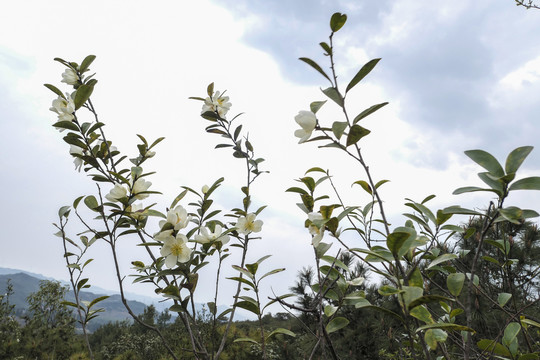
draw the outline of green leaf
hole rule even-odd
[[[368,135],[371,131],[358,125],[353,125],[350,129],[349,133],[347,137],[346,145],[347,147],[351,145],[355,144],[362,138]]]
[[[361,113],[354,118],[353,123],[354,124],[373,113],[380,109],[388,104],[388,102],[384,102],[384,103],[377,104],[370,107],[361,112]]]
[[[427,268],[428,269],[429,269],[441,263],[452,260],[458,257],[456,254],[443,254],[431,262]]]
[[[432,324],[434,321],[431,314],[424,305],[420,305],[422,306],[417,306],[411,309],[410,311],[410,315],[422,321],[427,324]],[[413,303],[412,301],[411,304]]]
[[[403,292],[403,291],[388,285],[383,285],[378,289],[378,293],[382,295],[383,296],[389,296],[397,294]]]
[[[329,304],[324,307],[324,313],[327,317],[331,317],[338,309],[339,308],[333,305]]]
[[[473,333],[475,333],[476,332],[472,329],[468,327],[461,325],[450,323],[435,323],[433,324],[429,324],[421,326],[416,329],[416,332],[418,332],[429,329],[441,329],[449,331],[465,331]]]
[[[346,93],[348,92],[356,85],[366,76],[369,74],[381,59],[379,58],[371,60],[363,66],[353,78],[348,85],[346,89]]]
[[[79,71],[81,74],[85,72],[95,59],[97,57],[94,55],[88,55],[82,62],[79,68]]]
[[[61,129],[65,129],[75,131],[79,131],[79,130],[78,126],[74,123],[70,121],[60,121],[53,124],[53,127]]]
[[[82,105],[83,106],[90,97],[93,91],[94,87],[84,84],[80,86],[79,86],[75,94],[74,102],[75,106],[75,110],[79,109]]]
[[[64,99],[66,99],[65,95],[57,88],[53,85],[49,84],[44,84],[44,86],[48,88],[48,89],[52,91],[59,96]]]
[[[91,196],[87,196],[84,200],[85,205],[86,204],[89,209],[94,210],[99,206],[97,201],[95,197],[93,195],[89,195]]]
[[[342,96],[335,87],[330,87],[323,90],[322,91],[323,93],[341,107],[345,106],[344,105],[344,101]]]
[[[94,299],[88,304],[87,308],[90,309],[93,305],[97,304],[97,303],[107,299],[110,296],[101,296],[99,297]]]
[[[522,215],[522,210],[516,207],[506,207],[508,208],[499,209],[499,212],[502,217],[508,221],[512,223],[520,225],[519,224],[521,223]]]
[[[282,328],[278,328],[274,330],[267,336],[267,339],[270,339],[271,337],[276,335],[279,334],[287,335],[292,337],[296,337],[296,334],[293,332],[289,330]]]
[[[431,350],[436,350],[437,344],[437,342],[445,342],[447,338],[448,334],[443,330],[439,329],[428,329],[425,334],[424,338],[427,344]]]
[[[236,304],[236,307],[239,307],[249,311],[255,314],[255,315],[259,315],[260,311],[259,312],[259,307],[255,304],[249,301],[241,301]]]
[[[504,331],[504,335],[502,341],[504,345],[509,346],[514,340],[517,336],[521,329],[520,323],[516,322],[510,322],[506,327]]]
[[[499,306],[504,307],[505,304],[509,301],[512,296],[511,294],[507,293],[499,293],[497,299]]]
[[[506,347],[499,343],[493,340],[485,339],[481,339],[477,344],[478,348],[482,350],[482,351],[486,351],[493,354],[503,356],[512,357],[511,353],[510,352]]]
[[[433,302],[446,301],[453,301],[453,299],[446,297],[438,295],[424,295],[416,299],[409,304],[409,309],[412,309],[418,306]]]
[[[509,186],[509,191],[518,190],[540,190],[540,177],[529,177],[522,179],[518,180],[511,184],[510,188]]]
[[[465,187],[462,187],[455,190],[454,190],[452,194],[455,195],[472,192],[476,192],[487,191],[494,192],[494,190],[492,189],[486,189],[473,186],[469,186]]]
[[[314,114],[318,113],[316,112],[328,101],[324,100],[326,101],[316,101],[311,103],[310,105],[310,109]]]
[[[447,280],[447,287],[451,294],[457,297],[461,292],[465,279],[465,274],[461,273],[452,273],[448,275]]]
[[[302,57],[298,59],[309,65],[317,71],[327,79],[331,82],[330,78],[329,77],[319,65],[314,61],[310,59],[305,57]]]
[[[398,252],[407,239],[411,236],[411,234],[407,232],[400,232],[394,231],[393,233],[389,234],[386,241],[388,249],[390,250],[395,257],[397,257],[398,253]]]
[[[501,177],[505,175],[504,171],[502,167],[498,161],[492,155],[485,151],[481,150],[469,150],[464,153],[475,162],[490,172],[493,176]]]
[[[360,185],[368,194],[372,195],[372,190],[370,186],[367,182],[363,180],[359,180],[359,181],[354,182],[353,185],[356,184]]]
[[[347,15],[337,12],[332,15],[330,22],[330,27],[332,31],[332,32],[336,32],[341,29],[341,28],[345,23],[347,19]]]
[[[248,342],[259,345],[259,344],[256,340],[249,338],[238,338],[233,341],[234,343],[239,342]]]
[[[345,327],[349,324],[349,320],[343,317],[337,317],[333,319],[325,326],[326,330],[329,334],[333,332],[337,331]]]
[[[453,214],[472,215],[478,215],[483,216],[484,214],[480,212],[460,207],[461,206],[451,206],[442,210],[444,214]]]
[[[534,148],[531,146],[525,146],[514,149],[509,155],[506,160],[505,166],[505,170],[507,174],[516,173],[525,159]]]
[[[346,122],[339,122],[337,121],[332,124],[332,131],[338,140],[341,138],[344,132],[348,125],[348,123]]]

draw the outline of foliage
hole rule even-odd
[[[80,64],[56,58],[65,67],[64,80],[74,91],[65,94],[53,85],[45,85],[58,96],[51,109],[59,118],[53,127],[68,133],[62,138],[70,146],[76,169],[83,169],[96,184],[96,193],[78,197],[72,205],[60,208],[58,230],[64,244],[64,253],[74,289],[84,288],[89,280],[81,275],[88,260],[82,261],[86,249],[97,240],[107,243],[113,258],[119,289],[126,307],[137,323],[118,335],[100,354],[105,358],[158,358],[163,351],[172,359],[313,358],[341,359],[360,355],[410,359],[470,358],[538,359],[539,346],[537,312],[540,299],[536,277],[540,271],[537,246],[538,228],[528,220],[540,216],[536,211],[507,205],[510,192],[540,189],[540,176],[518,178],[518,171],[533,148],[525,145],[510,152],[503,164],[484,150],[469,150],[464,153],[484,170],[477,175],[485,185],[460,187],[453,193],[486,192],[494,198],[481,211],[455,205],[440,209],[429,209],[433,194],[419,201],[406,198],[405,222],[399,227],[390,224],[380,188],[390,180],[374,177],[361,146],[372,131],[364,126],[368,118],[389,103],[372,104],[354,116],[348,112],[352,91],[375,69],[381,58],[366,62],[345,85],[336,75],[334,36],[346,25],[347,15],[335,12],[330,19],[330,38],[320,44],[329,63],[327,70],[308,57],[299,58],[330,83],[321,91],[326,101],[314,101],[294,118],[300,128],[295,133],[302,143],[316,143],[353,160],[363,175],[350,181],[366,200],[355,205],[336,187],[330,171],[312,166],[287,191],[299,196],[298,206],[307,218],[303,224],[313,246],[313,265],[303,269],[290,294],[262,300],[260,292],[266,278],[285,269],[261,270],[270,254],[254,260],[248,251],[253,240],[261,239],[263,206],[252,207],[252,183],[266,172],[259,167],[264,160],[257,156],[238,115],[228,118],[231,105],[229,97],[209,84],[206,96],[191,98],[202,102],[201,117],[210,124],[204,130],[221,138],[216,148],[229,149],[243,164],[245,179],[237,207],[227,211],[217,208],[213,195],[225,181],[222,177],[198,191],[186,185],[162,213],[155,204],[143,205],[140,201],[160,193],[150,189],[152,172],[145,172],[146,162],[155,156],[155,148],[164,138],[149,141],[141,134],[136,157],[125,156],[108,140],[91,99],[97,80],[87,74],[96,56],[88,56]],[[148,308],[142,316],[136,316],[125,300],[117,244],[124,237],[136,238],[149,256],[132,262],[137,282],[150,283],[171,305],[169,309],[177,318],[168,326],[166,313],[159,322],[154,308]],[[237,274],[227,279],[237,284],[230,309],[217,313],[223,266],[231,266]],[[299,328],[266,321],[265,309],[276,302],[298,315]],[[199,282],[215,283],[213,298],[202,313],[194,311]],[[86,229],[76,242],[68,237],[65,227],[68,218],[73,212]],[[257,317],[256,328],[233,323],[236,308],[246,309]],[[99,299],[87,304],[69,304],[79,311],[79,321],[84,325],[100,311],[91,308]],[[322,106],[336,106],[344,117],[326,122],[319,112]],[[200,271],[210,263],[217,269],[214,277]],[[383,340],[368,337],[375,331],[384,332]],[[369,274],[376,274],[382,281],[367,283]],[[468,226],[462,228],[460,216],[469,217]],[[69,251],[67,244],[79,249],[77,254]],[[291,354],[285,344],[298,348]],[[296,294],[296,302],[287,299]],[[482,324],[487,315],[491,321]],[[91,212],[91,220],[83,212]]]

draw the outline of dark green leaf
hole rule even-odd
[[[93,210],[97,208],[99,206],[97,201],[95,197],[93,195],[89,195],[91,196],[87,196],[84,200],[85,205],[86,204],[89,209]]]
[[[461,273],[452,273],[448,275],[447,280],[447,287],[451,294],[457,297],[461,292],[465,279],[465,274]]]
[[[341,28],[345,23],[347,19],[347,15],[337,12],[332,15],[330,22],[330,27],[332,31],[332,32],[336,32],[341,29]]]
[[[81,74],[84,73],[95,59],[97,57],[94,55],[88,55],[82,62],[79,68],[79,71]]]
[[[483,351],[486,351],[493,354],[503,356],[512,357],[511,353],[510,352],[506,347],[499,343],[493,340],[485,339],[481,339],[477,344],[478,348]]]
[[[329,77],[324,71],[317,63],[310,59],[308,58],[302,57],[298,59],[308,64],[322,75],[331,82],[330,78]]]
[[[333,319],[326,325],[326,329],[327,333],[331,333],[339,330],[345,327],[349,324],[349,320],[343,317],[337,317]]]
[[[66,99],[65,95],[57,88],[53,85],[49,84],[44,84],[44,86],[48,88],[48,89],[52,91],[56,94],[64,99]]]
[[[76,110],[83,106],[90,97],[93,91],[94,87],[83,84],[83,85],[79,86],[75,94],[74,102]]]
[[[381,59],[379,58],[371,60],[363,66],[353,78],[348,85],[346,89],[346,93],[350,91],[353,87],[359,83],[363,78],[369,74]]]
[[[353,125],[351,128],[347,137],[346,145],[347,147],[351,145],[355,144],[362,138],[369,134],[371,131],[358,125]]]

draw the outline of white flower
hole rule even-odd
[[[66,93],[67,100],[60,96],[57,99],[53,100],[52,106],[49,110],[55,112],[58,116],[58,121],[73,121],[74,117],[75,107],[73,100],[70,95]],[[60,131],[64,131],[61,128]]]
[[[235,227],[238,233],[246,235],[252,232],[260,232],[262,228],[263,222],[260,220],[255,220],[257,214],[251,213],[244,217],[240,217],[237,222]]]
[[[127,189],[123,186],[122,185],[117,183],[114,186],[110,191],[105,197],[108,200],[112,202],[116,202],[120,199],[126,197],[128,193]]]
[[[153,158],[151,157],[155,156],[156,153],[153,151],[148,151],[145,153],[145,157],[148,158]]]
[[[63,80],[61,82],[67,83],[69,85],[75,85],[78,83],[79,79],[77,72],[70,68],[67,68],[62,75]]]
[[[220,91],[216,91],[212,97],[207,97],[204,104],[202,108],[202,113],[210,111],[217,112],[221,118],[225,118],[226,113],[228,112],[232,104],[229,101],[229,97],[221,95]]]
[[[141,200],[146,198],[150,195],[148,194],[139,194],[148,190],[152,183],[141,178],[138,178],[132,186],[132,192],[134,196],[137,200]]]
[[[221,242],[224,245],[229,242],[229,235],[222,235],[223,231],[223,227],[217,224],[215,227],[214,232],[212,232],[206,227],[201,228],[201,234],[195,236],[195,240],[200,243],[211,243],[217,241]]]
[[[347,284],[351,286],[361,286],[365,280],[366,279],[362,277],[358,277],[346,282]]]
[[[208,192],[209,188],[207,185],[204,185],[201,190],[202,190],[202,193],[205,194]]]
[[[168,235],[163,236],[163,246],[160,251],[161,255],[165,258],[165,265],[169,268],[175,267],[178,262],[184,263],[190,260],[191,250],[187,245],[188,240],[186,236],[182,234],[178,233],[176,237],[173,236],[167,230]]]
[[[86,150],[84,150],[80,147],[75,145],[70,145],[70,154],[86,155]],[[83,164],[83,160],[82,159],[78,157],[74,157],[74,159],[75,169],[79,171],[79,173]]]
[[[173,224],[174,230],[179,230],[185,228],[189,223],[192,217],[188,215],[187,210],[180,205],[174,208],[175,209],[167,211],[167,220],[161,220],[159,224],[161,228],[167,223]]]
[[[324,219],[322,215],[322,214],[313,212],[308,214],[308,218],[311,222],[308,229],[310,233],[313,237],[312,238],[312,246],[317,247],[321,241],[324,235],[324,225],[316,225],[316,223],[320,223]]]
[[[133,204],[129,207],[127,209],[128,212],[130,212],[130,216],[136,220],[140,220],[146,217],[146,212],[142,203],[138,204]]]
[[[295,120],[301,127],[301,129],[296,130],[294,134],[295,136],[300,138],[299,143],[302,143],[308,140],[316,126],[317,121],[314,113],[310,111],[306,111],[302,110],[299,114],[295,116]]]

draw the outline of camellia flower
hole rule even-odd
[[[105,197],[108,200],[112,202],[116,202],[120,199],[126,197],[127,197],[128,193],[127,189],[123,186],[122,185],[117,183],[114,186],[110,191]]]
[[[132,186],[132,194],[133,192],[135,198],[139,200],[145,199],[150,195],[148,194],[139,194],[148,190],[152,183],[141,178],[138,178]]]
[[[62,75],[62,79],[63,78],[61,82],[67,83],[69,85],[75,85],[77,84],[79,80],[79,76],[77,74],[73,69],[69,68],[67,68]]]
[[[301,127],[301,129],[296,130],[294,134],[295,136],[300,138],[299,143],[302,143],[308,140],[316,126],[317,121],[314,113],[310,111],[306,111],[302,110],[299,114],[295,116],[295,120]]]
[[[229,101],[229,97],[221,95],[220,91],[216,91],[212,97],[207,97],[202,108],[202,113],[210,111],[217,112],[221,118],[225,118],[226,113],[229,111],[232,105]]]
[[[165,258],[165,265],[169,268],[175,267],[178,262],[184,263],[190,260],[191,250],[187,245],[188,240],[186,236],[182,234],[178,233],[176,237],[171,236],[172,230],[168,230],[166,235],[160,237],[159,235],[153,239],[159,240],[161,237],[163,240],[163,245],[160,251],[161,255]],[[162,232],[161,234],[166,232]]]
[[[140,220],[146,217],[146,212],[142,203],[139,204],[133,204],[129,207],[126,209],[129,213],[130,211],[130,216],[136,220]]]
[[[237,222],[235,227],[238,233],[246,235],[252,232],[260,232],[263,224],[262,220],[255,220],[257,214],[251,213],[244,217],[240,217]]]
[[[167,222],[173,225],[175,230],[179,230],[185,228],[189,223],[192,217],[188,215],[187,210],[180,205],[177,205],[174,209],[167,212],[167,220],[161,220],[159,224],[162,228]]]
[[[84,155],[86,154],[86,150],[84,150],[80,147],[75,145],[70,145],[70,154],[74,155],[72,154]],[[79,171],[79,173],[83,164],[83,160],[82,159],[78,157],[74,157],[74,159],[75,169]]]
[[[57,99],[53,100],[52,106],[49,110],[55,112],[58,116],[58,121],[73,121],[74,117],[75,107],[73,100],[70,95],[66,93],[67,100],[60,96]],[[65,129],[60,129],[61,132]]]
[[[216,224],[213,233],[206,227],[201,228],[201,234],[195,236],[195,240],[200,243],[211,243],[217,241],[221,242],[224,245],[229,242],[229,235],[222,235],[224,229],[218,224]]]
[[[311,235],[313,235],[312,240],[312,246],[317,247],[321,241],[324,235],[324,225],[321,225],[321,227],[318,226],[314,223],[324,220],[322,214],[313,212],[308,214],[308,218],[311,222],[308,229]]]

